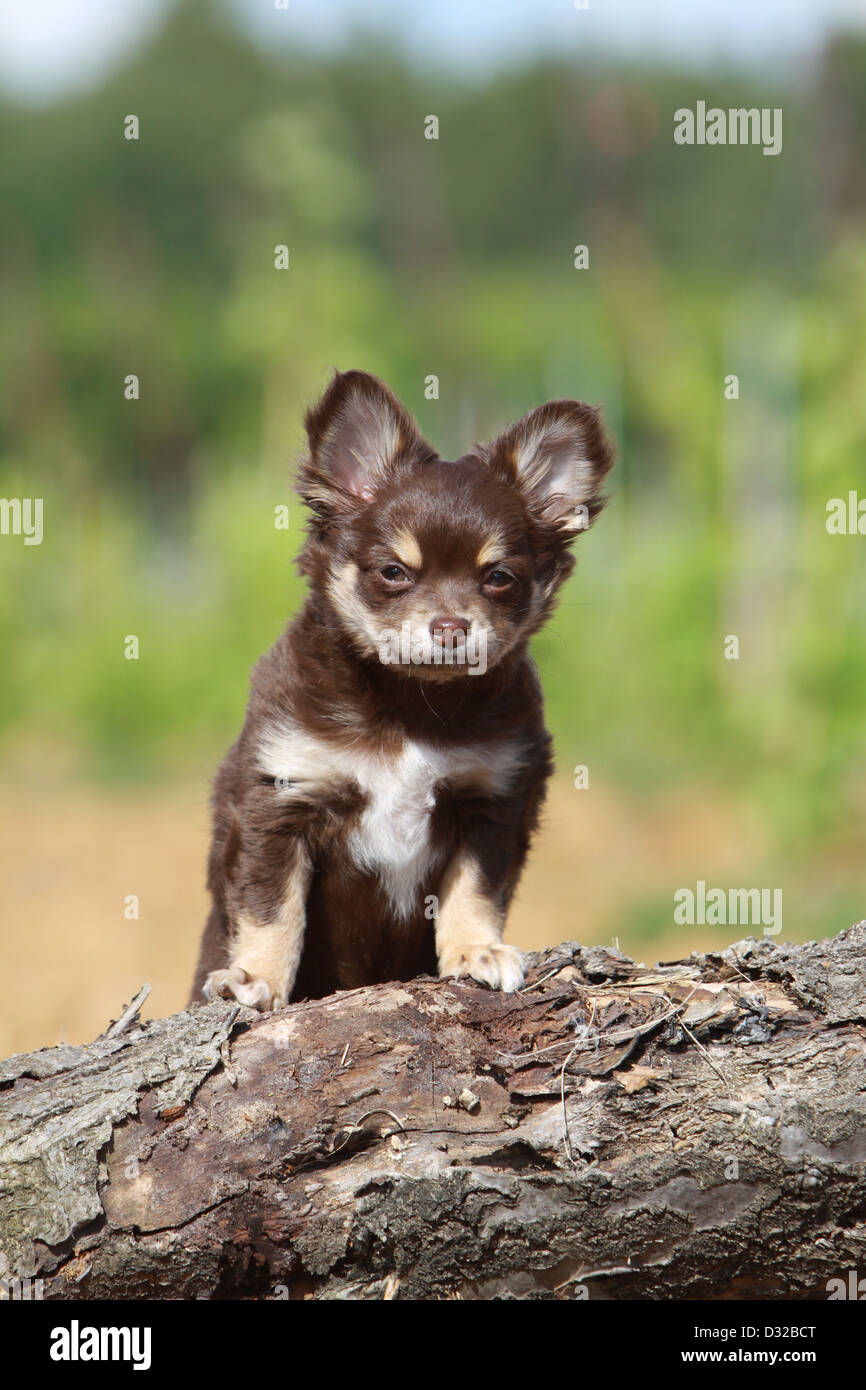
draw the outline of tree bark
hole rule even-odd
[[[134,1008],[90,1046],[50,1048],[0,1064],[0,1270],[6,1295],[54,1298],[607,1299],[828,1298],[828,1281],[866,1265],[866,922],[833,938],[797,947],[752,940],[677,964],[646,969],[612,950],[567,944],[530,957],[525,990],[507,997],[466,981],[428,979],[366,988],[260,1015],[221,1001],[141,1025]]]

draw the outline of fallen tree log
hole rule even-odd
[[[530,957],[525,990],[507,997],[466,981],[427,979],[356,990],[262,1016],[222,1001],[141,1025],[134,1005],[104,1036],[88,1046],[50,1048],[0,1064],[0,1270],[7,1297],[28,1280],[45,1298],[604,1299],[828,1298],[828,1282],[866,1265],[866,922],[833,938],[797,947],[752,940],[672,965],[646,968],[613,951],[568,944]]]

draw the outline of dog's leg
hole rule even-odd
[[[303,842],[294,843],[286,875],[276,901],[270,892],[271,903],[263,902],[261,892],[244,893],[243,882],[260,883],[263,875],[256,873],[256,862],[243,864],[239,884],[233,885],[229,906],[229,954],[227,967],[211,971],[204,983],[203,992],[207,998],[233,997],[243,1004],[264,1011],[287,1003],[297,973],[302,951],[306,913],[306,901],[311,873],[310,861]],[[273,865],[268,865],[269,876],[273,876]]]
[[[521,952],[503,942],[504,913],[486,886],[477,861],[469,851],[461,850],[449,865],[443,881],[436,918],[436,945],[440,976],[468,976],[507,992],[513,992],[521,987],[524,975]]]

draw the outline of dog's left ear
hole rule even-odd
[[[605,434],[599,411],[594,407],[571,400],[556,400],[537,408],[522,418],[488,446],[484,451],[491,466],[520,488],[532,513],[541,524],[568,539],[588,527],[606,502],[601,490],[604,478],[614,461],[614,449]]]
[[[316,515],[323,519],[352,511],[373,501],[378,487],[401,466],[417,466],[436,454],[422,439],[410,415],[384,383],[365,372],[336,373],[320,401],[305,416],[310,451],[299,476],[299,490]]]

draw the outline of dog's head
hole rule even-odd
[[[446,678],[492,667],[539,628],[551,611],[557,591],[574,566],[570,545],[604,506],[600,488],[614,457],[595,408],[569,400],[552,401],[531,412],[490,443],[476,446],[456,462],[443,462],[419,434],[410,416],[383,383],[361,371],[336,374],[321,401],[305,417],[310,449],[300,474],[300,493],[312,511],[311,533],[299,563],[361,656],[394,664],[404,674]]]

